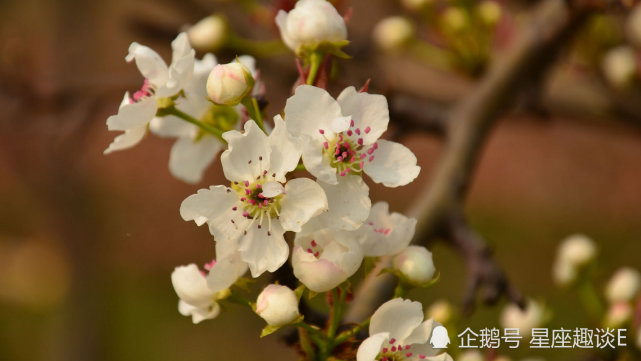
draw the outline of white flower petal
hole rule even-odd
[[[312,180],[307,178],[297,178],[286,183],[285,188],[285,193],[281,201],[280,222],[285,230],[297,232],[301,230],[301,227],[311,218],[328,209],[328,200],[323,190],[319,184]]]
[[[213,302],[210,307],[202,308],[194,308],[188,311],[191,316],[191,321],[194,323],[199,323],[205,320],[209,320],[217,317],[220,312],[220,307],[217,302]],[[180,311],[180,306],[178,306],[178,307]]]
[[[399,298],[395,298],[383,304],[376,310],[371,319],[369,330],[370,334],[375,334],[381,332],[389,332],[391,338],[402,340],[409,336],[422,322],[424,317],[421,303]]]
[[[274,128],[269,137],[269,142],[271,147],[270,166],[269,174],[275,174],[278,181],[283,182],[285,181],[285,175],[289,172],[294,170],[298,164],[301,156],[301,151],[300,142],[295,141],[289,134],[284,121],[280,115],[276,115],[274,118]]]
[[[408,218],[401,214],[396,212],[389,214],[389,207],[387,202],[378,202],[372,206],[369,215],[365,224],[356,231],[360,235],[359,239],[363,248],[365,255],[369,257],[378,257],[386,255],[393,255],[397,254],[406,248],[413,238],[417,221],[413,218]]]
[[[373,153],[374,159],[370,162],[365,162],[364,171],[377,183],[381,183],[388,187],[396,187],[406,185],[415,179],[418,175],[420,171],[420,166],[417,166],[417,159],[411,150],[403,145],[398,143],[381,139],[377,141],[378,149]]]
[[[268,229],[266,220],[260,229],[257,224],[252,225],[247,231],[247,233],[241,238],[239,250],[242,256],[242,260],[248,264],[253,278],[256,278],[266,271],[274,272],[286,262],[289,252],[289,248],[283,236],[284,232],[278,221],[272,221],[271,227],[271,231]]]
[[[349,129],[350,125],[351,117],[349,116],[343,116],[345,117],[341,117],[335,118],[332,122],[331,127],[332,131],[336,133],[340,133],[345,131]]]
[[[453,359],[448,353],[445,353],[435,356],[428,357],[422,360],[427,361],[453,361]]]
[[[337,286],[346,280],[349,276],[339,267],[328,259],[317,259],[313,254],[309,253],[300,246],[296,246],[293,251],[292,258],[292,262],[293,272],[296,278],[303,283],[306,287],[315,292],[326,292]]]
[[[376,357],[381,350],[383,344],[390,336],[390,332],[380,332],[382,333],[372,334],[366,339],[362,342],[358,349],[356,357],[356,361],[374,361]]]
[[[171,43],[173,51],[172,56],[172,63],[169,68],[168,73],[169,75],[165,86],[160,87],[156,90],[156,94],[161,97],[171,96],[179,92],[191,79],[193,75],[195,58],[195,52],[191,47],[189,43],[187,34],[183,32],[178,35]]]
[[[323,89],[308,85],[302,85],[297,87],[293,96],[288,99],[285,108],[285,118],[288,131],[295,137],[306,136],[314,138],[323,139],[319,132],[322,128],[328,138],[332,138],[334,134],[332,127],[336,119],[342,117],[341,110],[339,104]],[[322,148],[318,148],[320,153]]]
[[[241,204],[236,193],[227,187],[221,186],[212,186],[208,189],[200,189],[196,194],[192,194],[182,202],[180,209],[180,213],[183,219],[187,221],[193,220],[199,226],[207,222],[209,226],[210,231],[217,242],[229,242],[236,241],[243,233],[249,222],[242,214],[240,208]],[[238,207],[236,211],[232,207]]]
[[[193,263],[187,266],[182,266],[176,267],[171,276],[172,283],[175,290],[180,299],[193,306],[198,308],[209,307],[213,300],[214,293],[208,288],[206,279],[196,265]]]
[[[263,189],[261,193],[264,197],[271,198],[275,197],[281,194],[285,191],[285,189],[281,183],[279,182],[270,181],[263,184],[261,189]]]
[[[150,83],[157,87],[163,86],[166,82],[168,78],[168,67],[158,53],[146,46],[133,42],[129,48],[129,52],[126,58],[126,61],[130,62],[135,59],[136,64],[141,74],[150,81]]]
[[[140,102],[129,103],[128,94],[125,94],[125,98],[121,104],[117,114],[110,116],[107,120],[107,126],[109,131],[123,131],[138,128],[150,122],[155,115],[157,110],[157,101],[155,97],[151,97],[143,98]]]
[[[306,170],[318,179],[318,180],[328,184],[337,184],[338,182],[336,171],[337,172],[335,168],[331,167],[329,158],[323,155],[322,151],[323,143],[321,140],[304,137],[302,143],[302,160]]]
[[[182,300],[179,300],[178,309],[180,314],[184,315],[185,316],[189,316],[198,308],[187,303]]]
[[[154,117],[149,124],[149,130],[154,134],[161,137],[191,137],[192,134],[197,133],[198,127],[177,117],[169,115],[171,116],[158,117]],[[194,114],[191,112],[186,112],[189,114]]]
[[[409,336],[402,340],[401,340],[403,344],[423,344],[428,343],[431,337],[432,331],[435,327],[443,325],[431,319],[425,321],[418,326],[413,331]],[[428,355],[435,354],[433,353],[422,353]]]
[[[337,100],[341,107],[342,113],[346,116],[350,116],[355,124],[355,128],[360,128],[362,137],[365,145],[373,144],[387,129],[389,121],[389,114],[387,101],[385,96],[377,94],[360,93],[353,87],[348,87],[342,91]],[[364,132],[364,130],[369,127],[369,132]]]
[[[251,181],[262,175],[263,170],[269,169],[271,151],[268,138],[256,124],[255,122],[250,120],[244,126],[245,132],[241,133],[235,130],[229,131],[223,134],[223,138],[228,142],[228,148],[221,156],[221,162],[223,166],[223,170],[226,178],[232,181]]]
[[[292,40],[288,34],[286,22],[287,20],[287,14],[284,10],[280,10],[276,16],[275,21],[280,31],[283,42],[291,49],[296,49],[296,43]]]
[[[352,238],[346,232],[337,231],[333,232],[336,240],[324,248],[321,258],[330,260],[344,271],[349,278],[357,271],[361,264],[363,259],[363,253],[360,246],[357,241]]]
[[[242,261],[241,257],[239,252],[235,252],[230,256],[217,258],[216,262],[206,278],[207,284],[210,289],[215,292],[221,291],[229,288],[247,271],[248,267],[246,263]]]
[[[140,126],[142,127],[127,130],[122,134],[117,136],[104,152],[104,154],[108,154],[114,151],[125,149],[132,147],[139,143],[144,137],[147,129],[146,125]]]
[[[204,171],[213,161],[223,145],[218,139],[212,136],[205,135],[196,142],[190,138],[184,137],[179,138],[174,144],[170,153],[169,164],[169,168],[171,172],[175,177],[188,183],[197,183],[201,181]]]
[[[347,175],[340,178],[338,184],[334,185],[319,183],[325,192],[328,201],[329,211],[318,216],[318,221],[325,226],[333,229],[352,230],[359,228],[369,215],[371,204],[369,196],[369,189],[360,176],[354,175]]]

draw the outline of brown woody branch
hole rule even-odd
[[[566,2],[562,0],[544,0],[534,10],[530,21],[512,50],[506,57],[497,60],[486,75],[470,93],[454,106],[445,119],[445,143],[440,161],[436,167],[431,182],[409,213],[419,220],[414,240],[415,244],[424,244],[436,237],[444,238],[461,251],[468,264],[468,288],[465,303],[469,312],[479,289],[484,289],[484,301],[494,302],[504,293],[514,302],[522,304],[521,296],[509,285],[504,274],[492,259],[488,246],[469,226],[461,211],[467,190],[489,132],[500,115],[513,105],[520,91],[533,81],[538,81],[556,58],[559,52],[594,9],[592,2]],[[389,276],[378,276],[373,271],[355,295],[355,299],[347,315],[347,322],[358,322],[372,313],[390,295],[388,291],[392,289],[394,280]]]

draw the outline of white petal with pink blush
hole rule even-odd
[[[363,255],[360,245],[347,232],[335,231],[328,229],[324,229],[307,233],[298,233],[294,242],[294,248],[292,258],[293,274],[308,288],[315,292],[326,292],[336,287],[345,281],[357,271],[363,261]]]

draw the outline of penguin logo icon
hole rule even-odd
[[[430,339],[430,344],[436,349],[442,349],[446,348],[450,343],[450,341],[447,330],[444,326],[438,326],[433,329],[432,335]]]

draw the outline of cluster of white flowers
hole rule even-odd
[[[132,95],[126,94],[117,114],[107,120],[108,130],[125,131],[110,144],[105,153],[132,147],[150,131],[158,136],[176,138],[169,157],[169,169],[175,177],[189,183],[201,183],[205,170],[222,150],[220,160],[227,184],[200,189],[182,202],[179,213],[185,221],[193,221],[199,226],[206,224],[215,242],[216,259],[200,269],[194,264],[177,267],[170,278],[179,299],[178,310],[196,323],[218,316],[222,300],[240,300],[232,288],[249,270],[252,278],[278,270],[291,258],[293,274],[302,284],[297,290],[272,283],[261,292],[252,308],[273,329],[302,321],[298,306],[302,292],[344,294],[348,289],[346,281],[358,271],[365,258],[392,256],[394,271],[405,287],[424,286],[434,279],[435,271],[431,253],[423,247],[410,246],[417,220],[390,211],[386,202],[372,203],[364,177],[388,187],[403,186],[415,180],[420,171],[416,156],[404,145],[381,138],[390,120],[386,97],[347,87],[335,99],[325,89],[309,85],[300,85],[287,101],[283,112],[273,118],[273,126],[264,123],[256,98],[263,89],[253,57],[242,56],[227,64],[218,64],[212,53],[197,60],[190,43],[207,38],[212,19],[207,19],[186,33],[182,33],[172,42],[173,54],[169,67],[151,48],[132,43],[126,61],[135,61],[144,79],[142,88]],[[396,298],[383,305],[371,318],[370,336],[358,350],[358,360],[452,360],[447,354],[438,355],[427,343],[436,323],[432,320],[424,321],[421,303]],[[284,42],[297,53],[322,52],[332,54],[345,44],[347,34],[344,20],[330,3],[324,0],[300,0],[290,13],[280,12],[276,19]],[[285,232],[293,232],[290,244],[286,239]],[[309,176],[301,176],[300,170],[306,170]],[[197,46],[206,47],[204,39]]]

